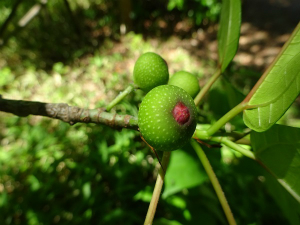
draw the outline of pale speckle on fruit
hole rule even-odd
[[[144,54],[139,57],[135,64],[133,73],[134,83],[138,86],[143,90],[147,92],[157,86],[167,84],[169,76],[168,68],[167,65],[164,60],[158,55],[155,53],[149,52]]]
[[[196,125],[195,117],[196,111],[193,99],[184,92],[186,91],[174,86],[164,85],[155,88],[146,95],[139,109],[139,125],[141,133],[144,138],[154,149],[159,150],[168,151],[177,149],[188,141],[194,132]],[[187,122],[181,125],[175,121],[172,115],[172,111],[178,102],[184,102],[190,110],[191,119]],[[149,119],[150,115],[153,117]]]

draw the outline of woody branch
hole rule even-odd
[[[7,99],[3,99],[0,94],[0,111],[11,113],[18,116],[22,117],[26,117],[30,115],[34,115],[48,117],[61,120],[70,124],[70,125],[74,125],[76,123],[87,123],[104,124],[109,126],[113,128],[121,128],[138,129],[137,118],[133,116],[129,115],[118,115],[120,114],[106,112],[104,108],[89,109],[85,109],[78,107],[74,106],[70,106],[65,103],[46,103],[33,101],[13,100]]]

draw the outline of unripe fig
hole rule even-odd
[[[133,74],[134,83],[141,89],[146,92],[150,91],[152,89],[157,86],[166,84],[168,83],[169,75],[168,68],[167,64],[163,58],[157,54],[152,52],[147,52],[149,53],[145,53],[138,58],[135,64]]]
[[[186,91],[190,94],[192,98],[195,98],[198,93],[200,90],[199,82],[198,81],[197,77],[190,73],[185,71],[178,71],[180,72],[176,72],[170,79],[168,84],[180,87]]]
[[[186,91],[181,88],[171,85],[162,85],[151,90],[144,98],[140,106],[138,116],[138,123],[140,131],[143,137],[154,149],[164,151],[170,151],[178,149],[188,142],[195,130],[196,126],[196,107],[192,98]]]

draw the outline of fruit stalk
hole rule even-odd
[[[191,142],[192,147],[193,147],[197,154],[211,182],[219,200],[224,212],[228,222],[231,225],[236,225],[236,223],[228,203],[224,193],[218,180],[208,159],[206,155],[201,147],[196,141],[192,139]]]
[[[134,87],[133,83],[132,85],[131,83],[124,91],[119,93],[119,94],[112,102],[107,105],[106,110],[107,111],[109,112],[111,109],[121,101],[129,94],[133,91]]]
[[[212,138],[210,137],[214,134],[221,128],[229,121],[234,117],[240,113],[245,109],[247,108],[247,104],[246,104],[242,102],[241,103],[237,105],[233,108],[216,122],[206,130],[196,130],[195,134],[197,138],[204,140],[207,140]]]
[[[255,154],[251,151],[247,149],[244,148],[238,144],[230,140],[226,137],[213,137],[209,140],[214,141],[221,143],[234,150],[244,155],[245,156],[254,160],[256,160],[256,158]]]
[[[221,71],[219,67],[218,69],[205,85],[198,94],[195,98],[194,101],[196,106],[198,106],[201,102],[205,95],[210,89],[211,87],[214,83],[219,77],[221,75]]]
[[[151,225],[153,221],[157,206],[160,196],[162,188],[166,170],[168,165],[171,153],[170,151],[164,151],[163,155],[162,162],[161,161],[162,166],[159,171],[159,174],[158,174],[155,186],[151,200],[148,210],[145,220],[144,225]],[[164,170],[162,168],[163,166]]]
[[[222,117],[207,130],[208,136],[212,136],[215,133],[223,126],[234,117],[243,111],[247,106],[248,105],[242,102],[243,103],[238,104]]]

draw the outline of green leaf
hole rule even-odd
[[[246,125],[250,128],[258,132],[264,131],[268,129],[279,120],[294,101],[300,92],[300,22],[288,41],[283,48],[281,52],[277,57],[273,64],[269,67],[254,87],[244,101],[244,102],[248,102],[248,107],[251,109],[244,110],[243,118]]]
[[[251,141],[255,155],[257,158],[267,169],[269,171],[275,176],[280,184],[300,203],[300,129],[286,126],[282,125],[274,125],[272,128],[265,132],[259,133],[255,131],[251,132]]]
[[[279,207],[280,207],[286,218],[290,223],[292,225],[299,225],[300,223],[300,216],[299,218],[300,210],[300,206],[298,202],[277,182],[269,173],[265,172],[264,176],[265,178],[265,182],[264,182],[269,192]]]
[[[194,187],[198,185],[207,180],[207,176],[196,157],[194,157],[185,150],[177,150],[172,153],[170,161],[165,178],[165,189],[162,197],[165,198],[173,194],[188,188]]]
[[[153,188],[150,186],[146,186],[145,189],[141,190],[134,196],[134,200],[136,201],[139,200],[146,202],[148,202],[148,204],[151,200],[153,192]]]
[[[241,4],[240,0],[223,0],[222,5],[220,21],[219,25],[218,38],[219,65],[221,68],[221,73],[225,70],[234,57],[236,53],[238,46],[240,32],[241,20]]]
[[[173,10],[174,8],[178,8],[176,9],[182,10],[183,8],[184,0],[169,0],[169,2],[167,8],[169,11]]]
[[[33,175],[29,175],[27,179],[28,183],[29,182],[31,190],[34,191],[35,191],[39,190],[41,185],[40,186],[40,182],[37,177]]]

